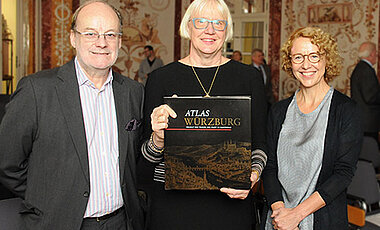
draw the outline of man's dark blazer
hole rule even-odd
[[[269,106],[275,103],[274,93],[273,95],[272,89],[271,76],[271,72],[270,67],[266,64],[261,65],[263,66],[265,72],[267,79],[266,77],[266,82],[264,83],[266,99],[268,103],[268,109],[271,107]],[[261,77],[262,76],[264,82],[264,80],[263,74],[261,70],[262,69],[257,68],[252,64],[253,67],[260,72]]]
[[[266,65],[268,64],[263,64],[264,69],[267,77],[266,81],[264,85],[265,85],[265,91],[267,100],[270,106],[271,105],[275,103],[275,101],[274,95],[272,89],[271,75],[271,71],[270,66]]]
[[[380,131],[380,86],[376,74],[375,70],[365,61],[361,60],[356,66],[351,76],[351,98],[357,102],[361,110],[362,114],[362,121],[364,132],[376,132]]]
[[[63,66],[53,69],[44,71],[25,77],[21,80],[6,109],[6,113],[0,127],[0,179],[3,184],[23,199],[23,209],[20,213],[25,222],[27,229],[50,230],[73,230],[80,229],[83,218],[91,191],[89,177],[88,151],[78,84],[73,60]],[[136,82],[117,73],[113,72],[113,81],[112,85],[115,102],[118,132],[120,181],[123,198],[126,210],[129,229],[142,230],[143,217],[136,188],[136,155],[138,151],[140,129],[137,125],[142,118],[143,96],[143,86]]]

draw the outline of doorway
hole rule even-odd
[[[2,54],[2,66],[0,71],[1,81],[0,94],[10,94],[15,90],[17,83],[22,77],[33,73],[40,70],[40,55],[41,51],[40,47],[41,29],[41,0],[0,0],[1,10],[3,19],[2,28],[2,38],[3,44],[0,51]]]

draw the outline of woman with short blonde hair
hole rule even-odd
[[[251,153],[252,165],[250,178],[252,186],[257,182],[266,163],[266,145],[265,141],[266,123],[266,102],[263,82],[259,72],[252,67],[222,56],[222,51],[225,41],[232,38],[232,20],[228,8],[223,0],[194,0],[187,10],[181,24],[181,35],[191,41],[189,55],[178,61],[169,64],[156,70],[149,75],[146,86],[144,115],[146,119],[144,127],[146,140],[142,148],[142,152],[145,159],[154,164],[153,178],[147,176],[151,181],[146,186],[152,191],[147,194],[151,201],[149,230],[157,230],[216,229],[221,230],[228,229],[251,230],[254,220],[254,216],[252,212],[252,196],[249,189],[222,188],[218,190],[206,191],[168,191],[164,190],[165,174],[165,160],[162,153],[164,146],[164,130],[167,126],[169,116],[173,118],[177,115],[168,105],[163,105],[163,97],[175,94],[179,96],[251,96],[252,100],[252,145]]]

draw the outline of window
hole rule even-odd
[[[268,3],[269,5],[269,0],[230,0],[226,2],[231,11],[234,24],[234,34],[233,39],[225,44],[224,51],[224,55],[229,58],[234,50],[241,50],[243,57],[243,62],[247,64],[251,64],[251,52],[253,48],[258,48],[263,50],[265,55],[267,55],[268,45],[268,32],[269,10]]]

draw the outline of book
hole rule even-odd
[[[165,190],[215,190],[225,187],[239,189],[249,189],[251,185],[250,179],[251,171],[251,98],[247,96],[219,96],[217,97],[165,97],[164,102],[170,106],[177,114],[177,119],[169,118],[169,123],[168,127],[165,131],[165,148],[164,152],[165,168]]]

